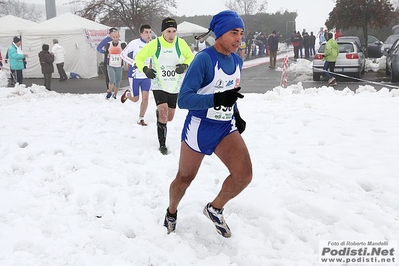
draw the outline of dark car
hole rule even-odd
[[[398,39],[399,39],[399,34],[395,34],[388,36],[381,47],[381,50],[383,53],[386,48],[391,48],[392,44]]]
[[[391,82],[399,82],[399,39],[397,39],[390,48],[386,48],[383,53],[386,57],[386,74],[387,76],[391,75]]]
[[[368,41],[367,39],[368,47],[368,57],[371,58],[380,58],[382,55],[381,46],[382,48],[383,42],[371,35],[368,35]]]
[[[371,58],[380,58],[382,55],[381,47],[383,44],[383,42],[379,41],[376,37],[369,35],[368,36],[367,44],[368,48],[368,57]],[[362,50],[364,53],[366,50],[365,45],[361,43],[361,41],[359,37],[355,36],[343,36],[338,38],[337,37],[337,41],[347,41],[356,42]]]

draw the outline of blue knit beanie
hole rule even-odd
[[[229,31],[236,28],[240,28],[244,29],[244,23],[237,13],[229,10],[226,10],[219,13],[214,16],[213,17],[210,23],[210,28],[214,33],[217,40],[220,36]]]

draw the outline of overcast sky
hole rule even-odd
[[[321,0],[317,1],[313,0],[304,0],[300,1],[294,0],[268,0],[268,6],[267,13],[274,13],[278,11],[283,11],[287,10],[291,12],[297,11],[298,15],[296,22],[296,28],[300,31],[305,28],[309,32],[313,31],[313,32],[317,33],[320,27],[324,27],[324,24],[335,4],[333,0]],[[176,15],[180,16],[184,15],[188,16],[201,15],[213,15],[227,8],[224,5],[225,0],[202,0],[198,1],[176,0],[178,7]],[[56,0],[56,5],[61,5],[68,6],[64,4],[74,2],[71,0]],[[27,3],[45,3],[45,0],[23,0]]]

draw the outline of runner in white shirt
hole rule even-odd
[[[128,99],[135,103],[139,100],[140,92],[141,88],[142,99],[141,103],[140,108],[139,118],[137,123],[143,126],[147,126],[144,120],[144,118],[148,105],[149,91],[151,87],[151,81],[144,73],[140,71],[136,68],[134,59],[138,52],[151,40],[152,32],[150,25],[142,25],[140,28],[140,38],[131,41],[125,49],[121,52],[121,57],[125,62],[129,64],[128,78],[130,86],[130,89],[125,91],[121,97],[121,102],[124,103]],[[150,58],[148,58],[146,64],[150,66]]]

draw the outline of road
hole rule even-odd
[[[264,93],[269,90],[281,85],[281,81],[282,71],[268,68],[268,59],[267,61],[243,70],[241,82],[242,91],[248,93]],[[385,71],[382,70],[377,72],[369,71],[365,73],[360,81],[355,79],[349,79],[341,77],[337,78],[337,84],[333,89],[340,90],[347,88],[353,91],[357,90],[360,86],[369,85],[373,86],[377,91],[384,87],[390,89],[395,88],[399,88],[399,83],[393,84],[389,82],[389,78],[385,76]],[[288,86],[294,84],[301,82],[304,89],[317,87],[327,86],[327,78],[323,78],[319,81],[313,81],[312,74],[307,75],[303,75],[293,72],[288,72]],[[277,66],[282,66],[282,60],[278,60]],[[292,63],[293,58],[290,58],[290,63]]]
[[[242,92],[247,93],[264,93],[280,85],[282,72],[268,67],[268,58],[261,58],[252,60],[245,61],[241,82]],[[53,79],[51,85],[53,90],[60,93],[102,93],[106,91],[105,81],[105,77],[103,75],[90,79],[71,79],[60,83],[57,79]],[[369,84],[378,90],[384,87],[391,89],[393,88],[388,86],[395,86],[399,87],[398,83],[394,84],[390,83],[387,78],[381,71],[377,72],[368,71],[362,78],[363,81],[351,80],[340,78],[337,79],[338,85],[334,87],[337,90],[342,90],[347,87],[354,91],[359,88],[359,85],[364,85]],[[297,73],[289,72],[287,85],[297,84],[300,80],[304,89],[308,88],[321,87],[327,84],[327,79],[316,82],[312,80],[312,75],[308,75],[302,76]],[[24,79],[24,83],[28,86],[35,84],[43,84],[43,79]],[[121,86],[123,91],[129,85],[126,76],[125,71]],[[281,56],[276,66],[282,65]]]

